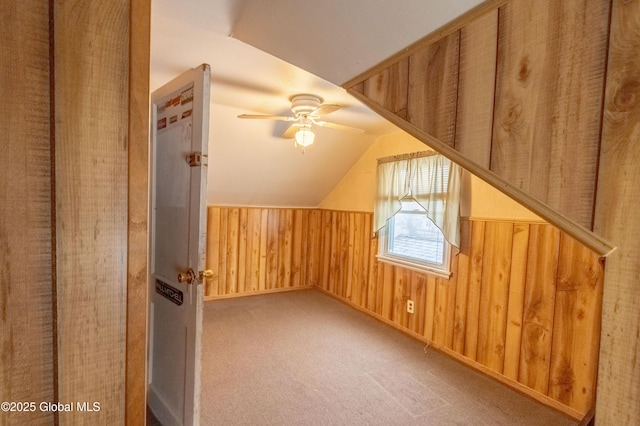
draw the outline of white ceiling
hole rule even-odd
[[[150,86],[154,90],[189,68],[207,62],[212,68],[210,139],[209,144],[209,204],[269,206],[316,207],[378,136],[398,129],[361,104],[338,86],[395,53],[481,2],[477,0],[329,0],[152,0]],[[291,140],[282,139],[280,135],[286,128],[286,123],[266,120],[240,120],[236,116],[243,113],[290,115],[290,97],[298,92],[320,95],[326,103],[342,105],[342,109],[324,118],[329,121],[365,129],[362,135],[315,127],[316,141],[302,156]]]

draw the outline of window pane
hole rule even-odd
[[[396,214],[390,222],[392,231],[389,240],[388,252],[393,255],[405,257],[439,265],[442,265],[444,261],[444,238],[441,232],[428,218],[425,213],[417,213],[412,209],[408,211],[404,209]],[[421,207],[419,211],[424,211]]]

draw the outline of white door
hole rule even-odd
[[[199,424],[201,336],[206,233],[206,198],[210,71],[209,65],[202,65],[185,73],[153,93],[151,97],[152,112],[151,133],[151,185],[149,323],[148,405],[164,426]]]

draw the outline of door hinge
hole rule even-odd
[[[188,154],[186,160],[190,167],[195,167],[205,165],[207,165],[207,156],[202,154],[201,152],[194,152],[190,154]]]

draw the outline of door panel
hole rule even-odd
[[[152,140],[150,286],[149,396],[148,401],[150,408],[164,425],[193,425],[199,423],[201,329],[202,321],[203,283],[199,276],[205,265],[206,219],[206,162],[208,131],[210,70],[208,65],[203,65],[185,73],[152,94]]]

